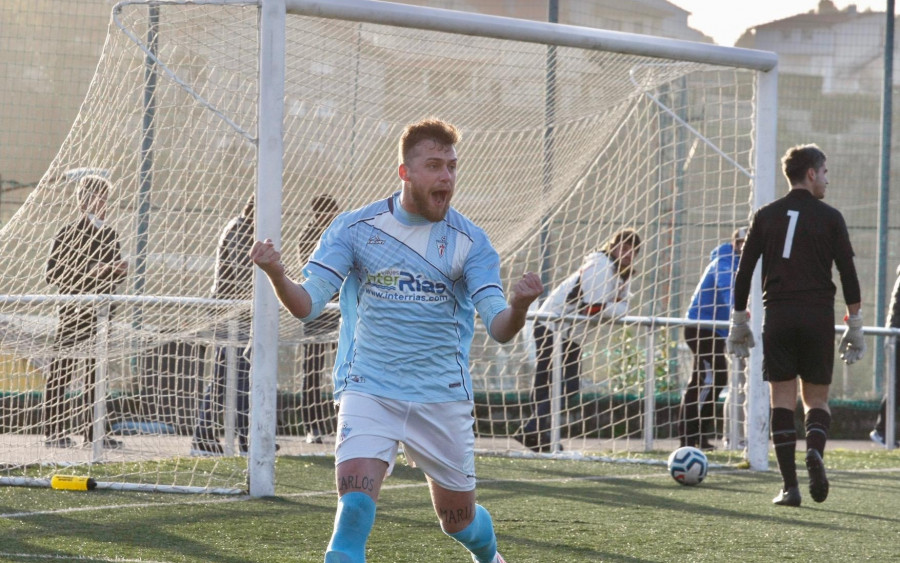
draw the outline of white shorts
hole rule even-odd
[[[338,417],[338,432],[335,450],[336,464],[352,459],[365,458],[380,459],[388,464],[387,475],[391,474],[401,441],[404,446],[404,452],[410,466],[419,468],[441,487],[454,491],[470,491],[475,489],[473,402],[469,401],[434,403],[420,403],[383,398],[345,390],[341,395]]]

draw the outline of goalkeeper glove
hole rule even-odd
[[[727,352],[739,358],[748,358],[750,353],[749,349],[755,346],[755,343],[752,331],[749,325],[749,320],[750,316],[748,311],[741,311],[733,310],[732,312],[730,328],[726,343]]]
[[[861,359],[866,350],[866,345],[862,329],[863,327],[863,320],[861,312],[856,314],[848,316],[844,319],[848,327],[840,341],[839,349],[842,360],[848,365],[852,364]]]

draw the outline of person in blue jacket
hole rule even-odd
[[[691,377],[681,401],[678,420],[678,429],[681,446],[691,446],[706,450],[715,449],[708,436],[715,436],[715,401],[721,390],[728,384],[728,364],[726,350],[727,326],[717,329],[689,324],[684,326],[684,338],[693,355]],[[712,251],[709,263],[693,294],[686,317],[691,320],[710,320],[729,321],[732,304],[732,290],[746,231],[745,227],[734,231],[731,241],[723,243]]]

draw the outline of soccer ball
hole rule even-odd
[[[668,459],[668,469],[671,476],[679,483],[683,485],[696,485],[703,481],[707,474],[708,470],[708,460],[705,454],[697,448],[688,446],[681,447],[671,453]]]

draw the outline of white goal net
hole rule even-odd
[[[567,321],[580,344],[578,386],[559,384],[551,414],[553,449],[588,455],[626,456],[677,444],[674,416],[691,367],[679,324],[712,251],[746,221],[752,206],[756,155],[758,72],[731,66],[292,14],[286,23],[282,243],[286,266],[297,277],[309,251],[309,227],[328,200],[345,211],[396,191],[396,142],[405,124],[433,114],[453,122],[463,133],[455,207],[485,229],[501,256],[505,281],[527,270],[540,271],[549,290],[558,285],[619,229],[635,229],[642,241],[631,278],[626,316],[612,323],[581,317]],[[0,380],[5,480],[48,479],[57,473],[90,474],[99,481],[184,490],[246,490],[243,358],[251,287],[230,296],[212,292],[223,234],[256,190],[259,75],[259,5],[225,0],[218,2],[123,2],[116,6],[97,73],[69,135],[37,189],[0,233],[0,250],[7,259],[0,271]],[[309,328],[282,312],[279,327],[277,438],[280,454],[330,453],[334,441],[330,374],[336,337],[333,324]],[[478,324],[472,355],[479,450],[534,455],[513,437],[536,408],[533,398],[537,351],[531,323],[511,345],[490,342]],[[64,228],[85,223],[77,193],[87,174],[108,179],[111,185],[103,228],[114,234],[128,273],[105,291],[70,287],[48,274],[50,255]],[[69,246],[56,258],[72,262],[103,261],[97,252]],[[64,320],[75,309],[85,316],[83,336],[66,338]],[[727,431],[720,403],[713,421],[715,439]]]

